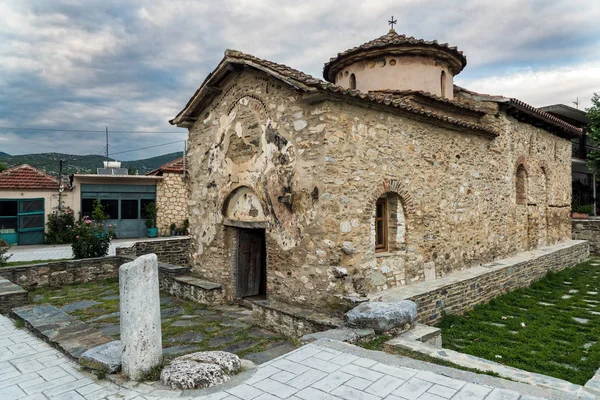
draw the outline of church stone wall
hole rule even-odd
[[[342,102],[327,101],[311,104],[283,84],[259,74],[245,72],[225,84],[222,94],[208,106],[190,131],[190,197],[189,206],[192,243],[191,261],[195,274],[224,285],[227,298],[234,298],[235,252],[238,227],[231,225],[226,217],[228,201],[239,187],[254,192],[262,207],[253,215],[264,216],[268,260],[267,289],[269,298],[295,303],[336,308],[338,296],[362,295],[391,287],[432,279],[521,251],[570,238],[570,142],[527,124],[521,123],[492,108],[485,118],[502,133],[493,140],[466,131],[461,132],[393,113],[384,108],[366,108]],[[402,211],[405,217],[396,220],[390,252],[375,253],[375,201],[390,191],[401,202],[389,212],[390,218]],[[522,164],[527,172],[527,203],[516,204],[516,169]]]

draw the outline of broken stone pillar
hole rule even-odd
[[[139,257],[131,262],[121,265],[119,269],[120,304],[120,319],[121,341],[123,346],[122,365],[122,371],[130,380],[139,380],[148,371],[162,363],[162,348],[158,266],[156,254],[149,254]]]

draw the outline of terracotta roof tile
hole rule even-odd
[[[0,173],[0,189],[41,189],[58,190],[59,184],[58,180],[42,171],[27,164],[23,164],[6,170]]]
[[[183,157],[179,158],[171,161],[161,166],[146,174],[147,175],[157,175],[162,172],[162,173],[166,172],[171,173],[183,173]],[[186,164],[186,172],[188,170]]]

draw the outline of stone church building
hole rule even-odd
[[[518,100],[476,93],[454,85],[452,79],[466,67],[466,56],[455,47],[398,34],[392,29],[388,34],[338,54],[323,66],[323,81],[281,64],[230,49],[171,123],[189,129],[189,209],[192,244],[191,260],[195,274],[224,286],[228,298],[266,298],[315,307],[335,307],[338,300],[372,294],[385,289],[431,280],[519,252],[570,239],[571,165],[571,138],[581,130]]]

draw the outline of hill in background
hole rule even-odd
[[[106,157],[99,155],[73,155],[58,153],[47,153],[16,155],[12,156],[5,153],[0,152],[0,161],[11,167],[22,164],[28,164],[56,177],[59,172],[59,162],[61,159],[65,161],[63,168],[63,175],[68,176],[76,173],[81,174],[96,174],[98,168],[102,168]],[[182,152],[174,152],[146,159],[127,161],[122,161],[122,168],[128,168],[133,167],[142,175],[170,161],[182,156]],[[109,160],[114,161],[110,157]]]

